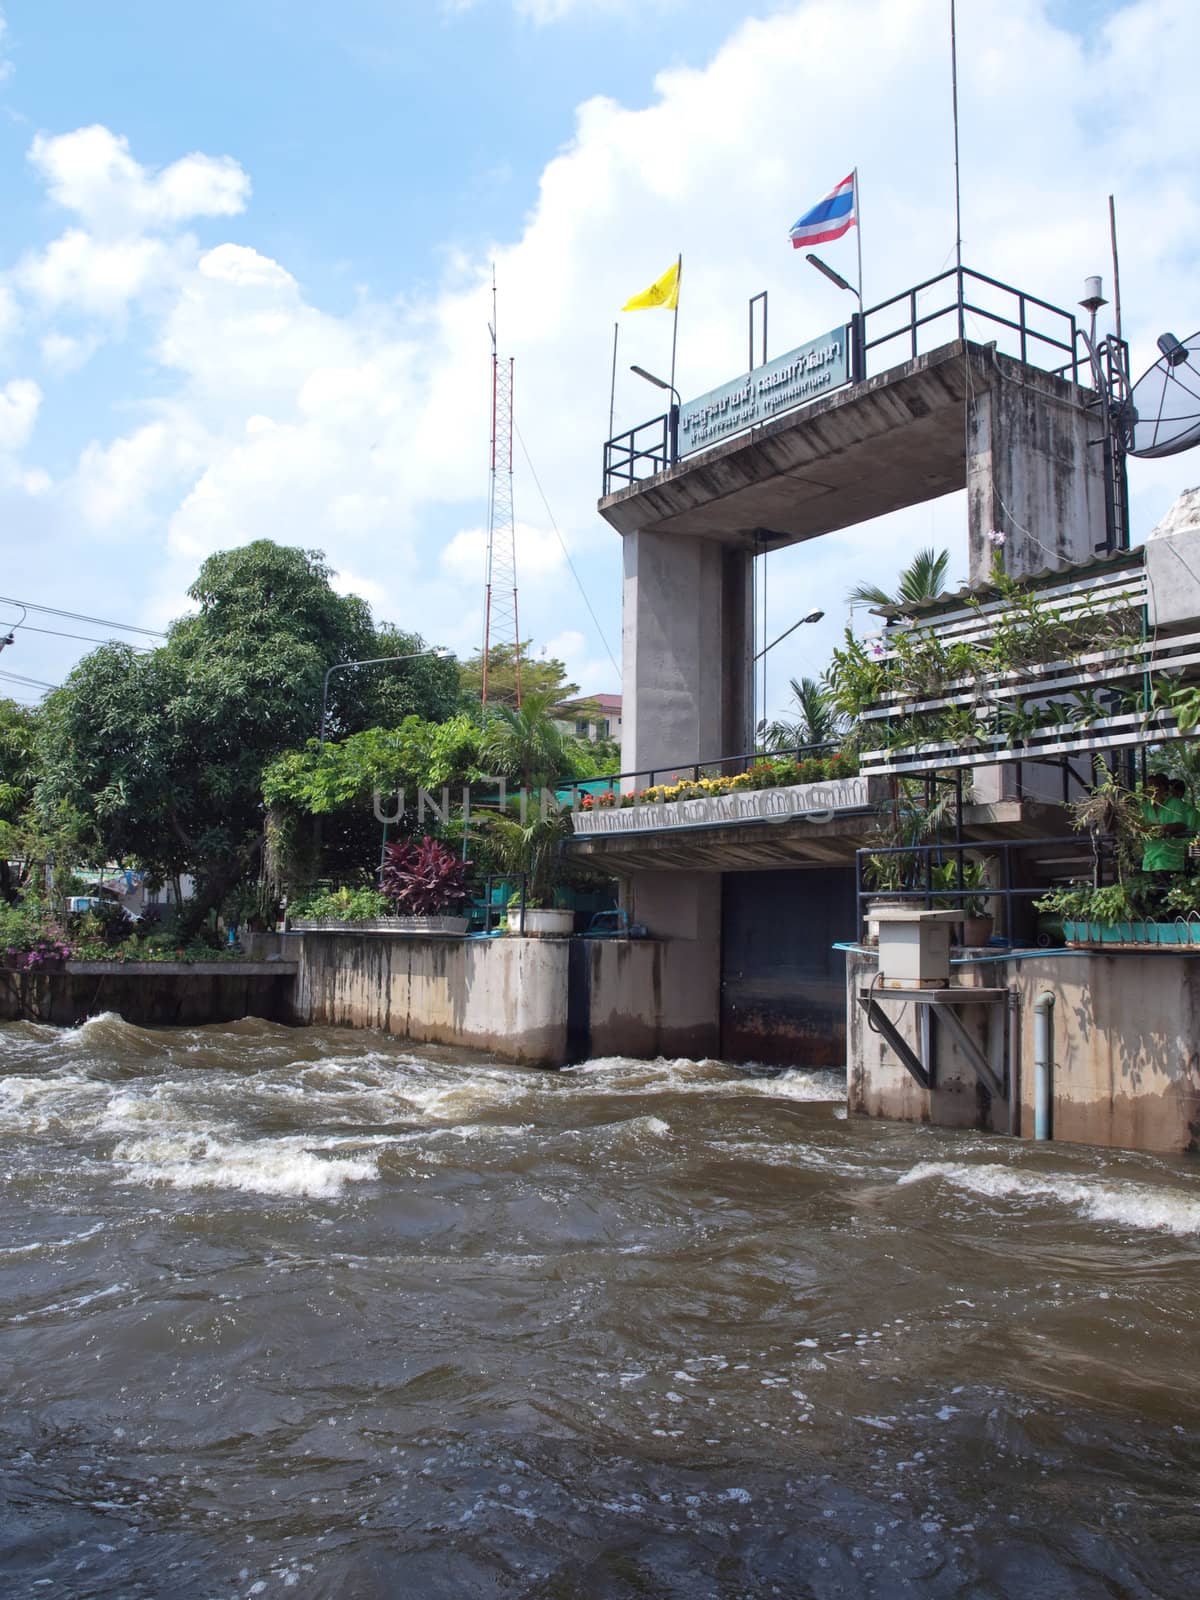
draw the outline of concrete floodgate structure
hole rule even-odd
[[[1200,1110],[1196,1049],[1200,968],[1191,952],[1038,955],[955,967],[939,1010],[928,995],[904,1003],[886,1039],[861,1000],[875,976],[875,953],[859,942],[864,932],[855,859],[877,832],[880,795],[895,792],[894,772],[881,766],[858,806],[686,820],[670,805],[578,817],[571,851],[618,877],[628,915],[665,943],[686,981],[656,999],[655,1025],[666,1037],[691,1026],[711,1056],[806,1066],[847,1064],[852,1112],[1033,1135],[1158,1150],[1195,1149]],[[1004,327],[1021,330],[1016,355],[962,337],[968,273],[957,277],[958,337],[921,354],[915,290],[909,324],[872,340],[871,311],[858,337],[866,350],[911,336],[911,360],[858,380],[680,461],[671,454],[671,418],[662,419],[662,450],[641,448],[649,423],[606,446],[606,490],[598,508],[624,541],[624,790],[739,769],[753,762],[754,562],[758,556],[965,488],[970,588],[985,590],[1000,549],[1006,576],[1091,580],[1098,560],[1140,567],[1140,554],[1129,554],[1123,454],[1098,438],[1102,405],[1071,314],[1044,308],[1070,326],[1062,341],[1042,335],[1043,365],[1033,362],[1024,295]],[[1004,846],[1004,868],[1031,894],[1055,881],[1033,845],[1071,834],[1065,802],[1080,792],[1078,774],[980,752],[967,760],[973,793],[959,808],[957,847]],[[1039,1081],[1051,1104],[1034,1109],[1034,1022],[1053,1001],[1053,1059]],[[1008,898],[1007,944],[1037,946],[1030,901]],[[1075,866],[1088,858],[1087,840],[1075,840]],[[1101,735],[1072,748],[1105,749]]]

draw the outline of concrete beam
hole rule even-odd
[[[973,341],[956,341],[683,460],[660,475],[601,499],[598,510],[622,535],[650,532],[715,541],[757,551],[784,548],[968,487],[972,582],[986,580],[994,553],[988,535],[997,530],[1006,536],[1005,566],[1013,575],[1090,557],[1106,532],[1101,451],[1090,444],[1099,424],[1086,407],[1089,391]]]

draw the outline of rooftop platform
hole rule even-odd
[[[775,549],[834,532],[967,487],[969,470],[966,406],[1000,386],[1077,408],[1090,395],[1073,383],[972,340],[958,339],[786,414],[752,430],[685,458],[652,477],[603,497],[599,512],[622,534],[642,532],[679,533],[759,550]]]

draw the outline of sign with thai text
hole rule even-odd
[[[842,326],[753,370],[746,375],[680,406],[679,449],[680,456],[709,445],[747,428],[769,421],[776,415],[812,400],[849,382],[848,329]]]
[[[866,809],[869,803],[868,779],[861,776],[818,783],[788,786],[774,789],[747,790],[684,801],[645,801],[626,806],[597,807],[574,811],[573,828],[576,834],[626,834],[692,826],[792,818],[816,823],[828,821],[839,812]]]

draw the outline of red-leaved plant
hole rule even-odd
[[[467,897],[464,863],[443,844],[426,836],[418,846],[413,840],[402,840],[388,845],[380,879],[381,892],[391,901],[399,915],[434,916],[458,909]]]

